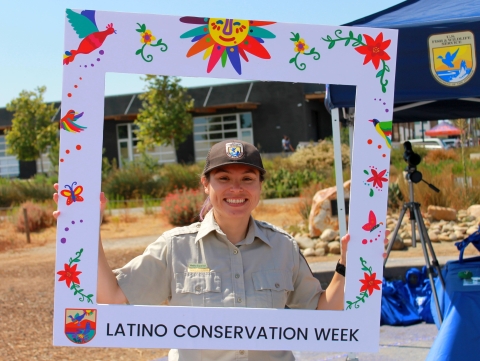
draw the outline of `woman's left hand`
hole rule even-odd
[[[344,237],[342,237],[340,242],[341,244],[341,252],[340,263],[346,266],[346,257],[348,246],[348,244],[350,240],[350,234],[347,233]],[[387,245],[389,241],[388,240],[387,236],[390,234],[390,230],[386,230],[385,235],[384,244]],[[387,255],[384,251],[383,256],[385,259]]]

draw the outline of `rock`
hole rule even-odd
[[[321,240],[324,241],[329,242],[335,240],[336,237],[338,233],[335,231],[331,229],[325,229],[322,233],[320,237]]]
[[[314,248],[315,244],[315,243],[312,239],[307,236],[303,235],[295,237],[295,239],[300,248],[301,249]]]
[[[328,242],[327,242],[320,240],[315,244],[315,250],[320,249],[324,249],[325,253],[328,252]]]
[[[410,232],[404,231],[405,232],[401,232],[400,235],[401,238],[410,238],[411,236]]]
[[[404,238],[406,239],[403,239],[403,244],[407,247],[411,247],[412,245],[412,239],[408,238]]]
[[[449,240],[452,242],[453,242],[457,241],[457,237],[455,233],[451,233],[449,236]]]
[[[456,237],[456,240],[460,240],[464,238],[464,232],[456,231],[453,233]]]
[[[323,256],[327,253],[326,252],[324,248],[317,248],[319,249],[315,249],[315,256]]]
[[[457,214],[459,215],[457,216],[461,218],[464,217],[468,214],[467,210],[458,210]]]
[[[467,231],[468,227],[462,227],[457,225],[453,227],[453,230],[456,232],[461,232],[463,234]]]
[[[315,256],[315,252],[313,248],[308,248],[304,250],[303,253],[304,256],[307,257]]]
[[[328,252],[332,254],[340,254],[340,242],[336,241],[333,241],[328,243]]]
[[[476,204],[478,205],[474,205],[470,206],[467,210],[467,214],[470,216],[474,216],[476,219],[480,220],[480,205]]]
[[[401,250],[405,248],[405,246],[403,240],[401,236],[397,234],[397,235],[394,242],[393,241],[392,250]],[[388,237],[389,243],[394,235],[389,235]]]
[[[476,232],[478,231],[476,230],[480,230],[479,229],[478,225],[474,225],[476,226],[471,226],[471,227],[467,229],[466,234],[466,235],[470,235]]]
[[[438,236],[438,237],[440,241],[448,241],[446,242],[450,241],[449,235],[445,233],[443,233]]]
[[[320,236],[325,229],[330,228],[335,228],[337,222],[337,218],[332,216],[331,201],[337,198],[337,187],[331,187],[318,191],[313,198],[312,206],[309,217],[309,234],[311,238]],[[344,182],[344,189],[345,199],[349,199],[350,189],[350,181]]]
[[[430,230],[439,230],[443,227],[439,224],[437,223],[435,223],[430,226]]]
[[[453,227],[451,225],[447,224],[442,227],[442,231],[443,233],[447,233],[453,231]]]
[[[431,242],[440,242],[439,235],[437,232],[430,230],[428,233],[428,237],[430,238]]]
[[[477,220],[477,218],[475,216],[471,215],[467,216],[462,219],[462,221],[467,222],[476,222]],[[480,220],[479,218],[478,220]]]

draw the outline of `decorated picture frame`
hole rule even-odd
[[[267,21],[139,14],[67,9],[65,21],[65,53],[63,59],[63,81],[59,175],[59,216],[57,228],[54,322],[54,346],[214,349],[342,351],[369,352],[378,350],[385,225],[388,187],[397,35],[396,30],[280,23]],[[189,307],[96,304],[99,225],[100,221],[99,196],[101,189],[101,175],[105,77],[107,72],[291,82],[355,85],[357,90],[349,226],[351,237],[348,249],[344,311],[325,311],[278,309]]]

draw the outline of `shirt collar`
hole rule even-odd
[[[249,228],[245,239],[236,244],[239,245],[248,245],[252,243],[257,238],[258,238],[271,247],[271,243],[262,228],[261,229],[251,215],[250,217],[249,224]],[[199,240],[203,238],[210,233],[215,231],[221,235],[225,235],[215,220],[212,209],[207,214],[204,219],[200,224],[199,230],[195,239],[195,243]]]

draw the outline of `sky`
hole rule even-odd
[[[39,86],[47,86],[45,101],[57,101],[61,100],[62,72],[65,8],[81,10],[86,9],[109,11],[185,16],[199,16],[267,20],[279,22],[308,24],[339,25],[361,18],[398,4],[401,0],[338,0],[334,1],[320,0],[241,0],[237,1],[227,0],[148,0],[136,1],[114,0],[49,0],[45,1],[35,0],[0,0],[0,11],[2,15],[0,23],[0,108],[4,107],[23,90],[32,91]],[[113,95],[140,92],[144,89],[144,83],[138,75],[109,73],[106,77],[105,95]],[[182,86],[189,87],[233,82],[227,79],[192,78],[182,78]]]

